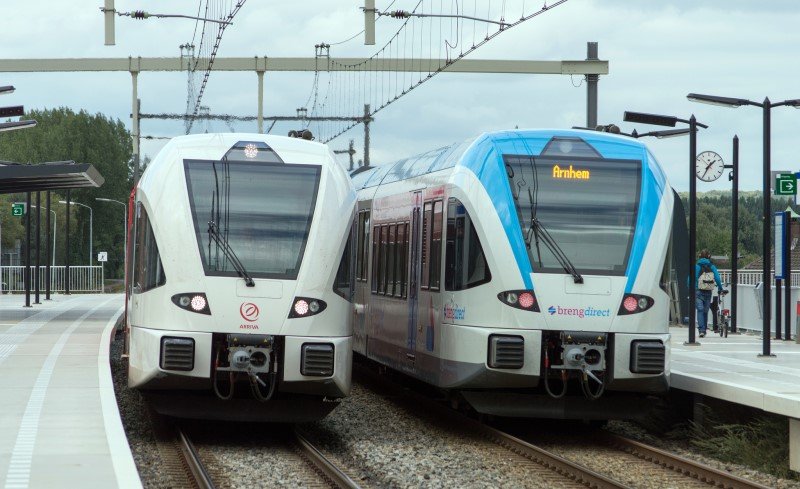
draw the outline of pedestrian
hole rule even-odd
[[[700,253],[695,267],[696,289],[697,324],[700,338],[705,337],[707,328],[708,313],[712,297],[712,292],[716,286],[719,293],[722,293],[723,289],[719,274],[717,269],[710,259],[711,255],[707,249],[703,249]]]

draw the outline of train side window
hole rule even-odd
[[[468,213],[461,202],[452,197],[448,203],[445,263],[445,288],[449,291],[465,290],[491,281],[491,274],[483,250],[472,221]]]
[[[378,287],[378,276],[380,247],[379,244],[380,235],[379,230],[379,226],[374,226],[372,236],[372,280],[371,289],[373,293],[377,293]]]
[[[433,212],[433,206],[431,202],[425,202],[423,210],[422,240],[421,253],[421,278],[420,287],[423,289],[428,289],[430,282],[430,241]]]
[[[441,242],[442,236],[443,202],[440,200],[436,200],[433,206],[433,212],[430,254],[430,279],[429,286],[430,290],[434,290],[438,291],[440,287],[442,248]]]
[[[381,229],[380,244],[380,269],[378,274],[379,278],[378,291],[379,294],[385,295],[386,291],[387,262],[388,260],[387,252],[388,242],[388,226],[383,225],[379,228]]]
[[[351,226],[343,253],[338,268],[334,283],[334,292],[346,300],[352,301],[353,293],[353,262],[352,264],[353,252],[352,248],[353,242],[353,231]]]
[[[147,291],[165,284],[166,280],[156,240],[146,211],[143,205],[139,202],[136,209],[136,234],[134,244],[135,266],[134,270],[133,293],[139,293]]]
[[[404,276],[406,263],[405,238],[405,223],[401,223],[397,225],[397,228],[395,270],[395,282],[394,297],[403,297],[405,283],[404,282]]]
[[[387,278],[386,295],[393,296],[395,287],[394,279],[395,281],[396,243],[396,232],[397,228],[396,224],[389,225],[389,230],[387,260],[387,268],[386,272]]]
[[[402,271],[402,297],[407,299],[408,289],[408,282],[409,266],[416,266],[411,264],[410,255],[410,225],[407,221],[405,224],[404,249],[403,253],[404,259]]]

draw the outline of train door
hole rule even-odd
[[[407,345],[406,357],[411,362],[415,362],[417,335],[417,322],[419,302],[420,281],[419,281],[421,265],[420,260],[420,253],[421,241],[420,237],[422,216],[421,215],[422,191],[415,191],[413,194],[413,201],[411,214],[410,239],[410,266],[409,277],[408,304]]]
[[[419,291],[418,309],[416,325],[415,355],[433,356],[435,348],[435,332],[438,327],[439,312],[441,307],[440,287],[441,289],[443,199],[425,201],[422,207],[421,232]]]
[[[361,202],[359,206],[357,217],[356,246],[356,258],[354,310],[354,351],[367,356],[367,323],[369,316],[370,285],[369,280],[370,253],[371,215],[370,202]]]

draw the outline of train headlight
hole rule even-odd
[[[324,301],[318,299],[305,297],[295,297],[290,310],[288,317],[293,318],[309,317],[320,313],[326,309],[327,305]]]
[[[636,294],[625,294],[619,309],[618,315],[627,315],[639,313],[648,310],[654,303],[654,299],[648,296]]]
[[[510,291],[505,291],[498,294],[498,299],[505,304],[512,307],[528,311],[540,312],[536,296],[533,290],[514,290]]]
[[[182,309],[192,312],[209,315],[211,314],[210,309],[206,295],[203,293],[192,292],[188,293],[175,294],[171,299],[173,303]]]

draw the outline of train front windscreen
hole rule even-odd
[[[627,265],[636,224],[641,182],[641,162],[633,160],[615,160],[595,158],[569,158],[545,156],[537,157],[514,155],[503,155],[519,221],[526,241],[533,270],[546,273],[565,273],[551,248],[546,247],[540,234],[547,233],[581,274],[624,275]],[[533,225],[535,218],[540,225]]]
[[[238,276],[231,256],[223,248],[228,245],[249,275],[255,278],[296,279],[302,260],[313,216],[320,177],[320,166],[236,161],[185,160],[184,165],[192,216],[201,257],[206,275],[219,276]],[[211,239],[210,222],[218,230],[217,239]]]

